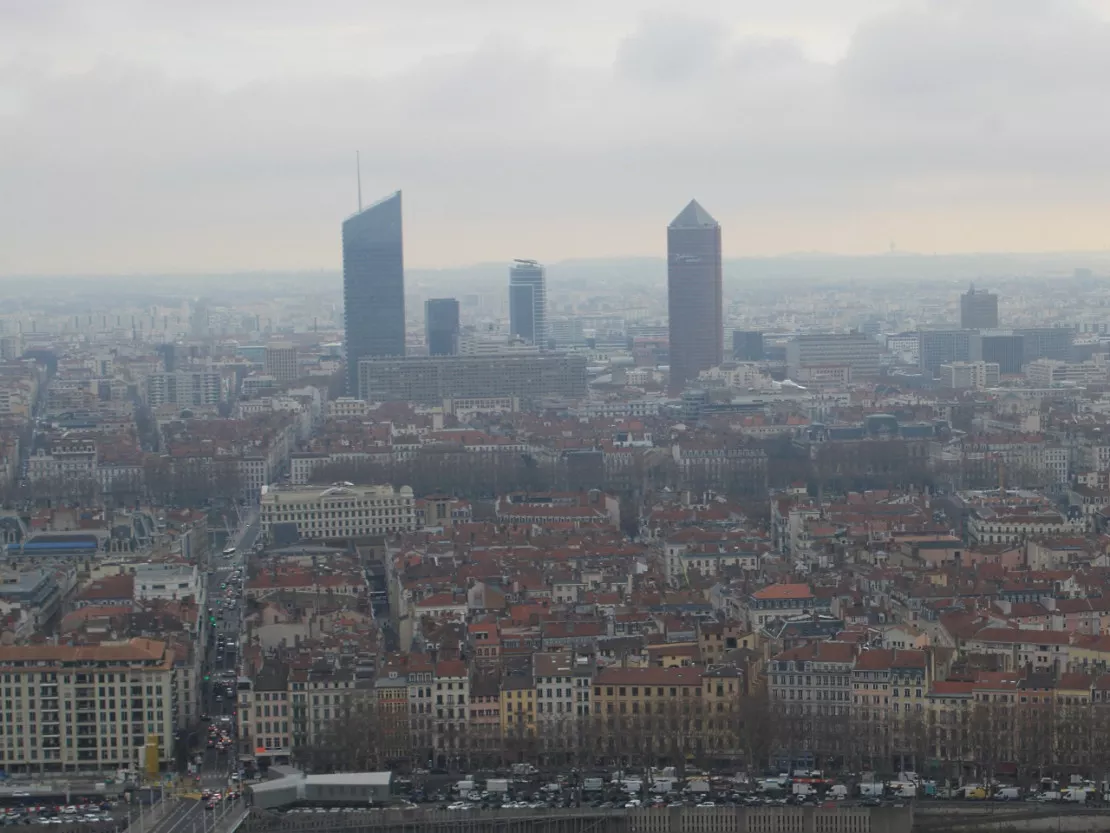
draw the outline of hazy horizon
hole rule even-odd
[[[1096,252],[1110,249],[1110,173],[1101,162],[1110,136],[1110,0],[785,0],[772,6],[752,0],[693,0],[684,4],[612,0],[603,5],[570,0],[554,7],[485,0],[462,6],[437,0],[415,7],[349,0],[220,3],[204,0],[169,7],[129,0],[41,0],[0,5],[0,274],[28,276],[322,270],[339,268],[339,223],[356,209],[355,150],[362,151],[362,194],[366,204],[398,188],[405,192],[406,267],[424,269],[533,257],[546,262],[663,255],[666,224],[694,197],[721,222],[726,258],[787,256],[791,253],[880,254],[889,247],[925,254]]]
[[[1110,271],[1110,249],[1083,251],[928,253],[898,251],[861,254],[842,254],[827,252],[797,252],[778,255],[725,257],[723,263],[726,280],[757,281],[769,276],[819,280],[899,281],[929,277],[957,283],[968,280],[1026,281],[1040,279],[1048,275],[1068,275],[1079,268],[1092,270],[1094,279],[1100,279],[1099,269]],[[59,273],[43,275],[0,274],[0,282],[45,278],[77,282],[96,281],[168,280],[283,279],[300,280],[307,276],[320,276],[336,282],[334,289],[342,287],[342,269],[337,266],[278,269],[194,270],[175,272],[156,270],[109,273]],[[661,281],[666,279],[666,257],[652,255],[571,258],[543,263],[555,284],[568,275],[589,277],[607,270],[619,270],[634,278],[642,271],[653,272]],[[476,275],[507,283],[510,262],[492,260],[432,267],[406,266],[406,274],[415,281]]]

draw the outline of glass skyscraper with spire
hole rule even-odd
[[[399,191],[354,214],[343,223],[342,232],[344,287],[344,314],[348,393],[353,396],[358,392],[358,363],[361,358],[405,356],[405,307],[401,192]]]

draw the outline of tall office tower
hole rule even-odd
[[[266,346],[264,352],[264,370],[267,375],[273,376],[277,382],[293,382],[299,377],[299,372],[296,346],[288,342],[275,342]]]
[[[740,361],[762,361],[765,357],[763,333],[758,331],[749,331],[733,330],[732,340],[733,359]]]
[[[670,390],[672,394],[682,393],[687,381],[696,377],[700,371],[720,364],[723,356],[722,262],[720,225],[693,199],[667,228],[670,377]]]
[[[960,329],[994,329],[998,327],[998,296],[986,290],[977,290],[972,283],[968,291],[960,296]]]
[[[542,349],[547,348],[547,314],[545,269],[537,261],[516,259],[510,270],[509,295],[510,317],[510,333]]]
[[[453,298],[427,299],[425,306],[426,341],[430,356],[457,355],[459,351],[460,325],[459,302]]]
[[[404,277],[401,192],[398,191],[347,219],[342,226],[345,330],[348,393],[356,395],[358,387],[358,361],[364,358],[405,355]]]

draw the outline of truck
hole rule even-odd
[[[584,792],[602,792],[604,788],[604,782],[602,778],[594,777],[588,777],[583,780],[582,788]]]
[[[475,782],[472,780],[463,780],[458,782],[454,786],[454,790],[463,795],[475,790]]]
[[[487,792],[504,794],[509,791],[509,783],[508,779],[488,779],[486,785]]]
[[[538,771],[534,765],[527,763],[515,763],[511,765],[510,771],[513,776],[530,776],[536,774]]]
[[[708,780],[702,779],[694,779],[689,781],[685,789],[686,792],[704,794],[710,792],[710,785]]]
[[[655,778],[650,791],[656,795],[660,795],[672,792],[675,788],[675,778],[661,777],[663,778]]]
[[[792,794],[796,796],[808,796],[816,794],[816,790],[812,784],[805,782],[794,782],[791,787]]]
[[[881,798],[884,793],[884,784],[881,782],[863,782],[858,785],[860,796],[866,798]]]
[[[1089,794],[1087,787],[1068,787],[1062,794],[1062,800],[1066,802],[1084,803],[1088,800]]]
[[[846,785],[840,784],[834,784],[828,789],[827,798],[834,800],[845,800],[848,796],[848,790]]]
[[[891,794],[893,797],[911,799],[917,797],[917,787],[915,783],[907,781],[897,781],[889,784]]]

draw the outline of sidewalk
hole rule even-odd
[[[214,833],[233,833],[242,823],[249,814],[250,808],[241,806],[234,811],[229,813],[218,823]]]

